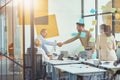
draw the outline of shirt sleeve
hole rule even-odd
[[[98,36],[96,40],[96,44],[95,47],[98,51],[100,48],[100,36]]]
[[[42,45],[42,49],[44,50],[46,54],[49,54],[49,51],[45,45]]]
[[[78,39],[79,37],[80,39],[80,33],[78,33],[77,36],[71,38],[63,42],[63,44],[67,44],[72,42]]]
[[[44,38],[40,35],[39,39],[41,40],[44,45],[57,46],[57,43],[55,42],[49,41]]]
[[[55,42],[49,41],[44,39],[44,44],[52,46],[57,46],[57,43]]]
[[[113,49],[116,50],[116,42],[114,36],[112,36],[113,42]]]
[[[42,54],[44,58],[44,61],[48,61],[49,59],[49,58],[44,51],[44,49]]]
[[[38,54],[42,54],[42,60],[43,62],[49,60],[49,58],[46,54],[44,50],[41,48],[39,48],[38,53]]]

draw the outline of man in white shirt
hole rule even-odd
[[[37,40],[38,38],[42,43],[42,48],[48,56],[49,52],[46,46],[46,45],[55,46],[60,46],[61,43],[60,42],[58,43],[49,41],[45,39],[48,33],[46,29],[42,29],[40,32],[40,34],[41,35],[37,36]]]
[[[37,53],[35,54],[42,54],[42,60],[43,62],[49,60],[49,58],[46,54],[45,52],[41,47],[42,44],[40,40],[36,39],[35,42],[35,46],[37,49]]]

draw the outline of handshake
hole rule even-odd
[[[57,46],[62,47],[63,46],[63,42],[59,42],[58,41]]]

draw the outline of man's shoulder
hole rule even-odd
[[[85,30],[83,31],[87,33],[85,34],[91,35],[90,31],[89,30]]]

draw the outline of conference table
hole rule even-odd
[[[58,80],[56,78],[58,77],[54,75],[56,75],[56,70],[55,66],[58,65],[64,65],[75,64],[82,63],[78,60],[59,60],[53,59],[55,60],[50,60],[46,62],[48,66],[48,73],[50,73],[52,69],[52,80]]]
[[[83,60],[51,60],[47,61],[47,64],[52,67],[48,67],[48,73],[49,73],[51,69],[49,68],[52,68],[52,80],[57,80],[56,69],[57,69],[68,72],[69,74],[69,76],[70,80],[75,80],[76,79],[76,75],[86,74],[89,73],[93,73],[91,72],[96,73],[98,72],[98,74],[100,70],[100,72],[104,72],[110,70],[111,70],[115,72],[120,69],[120,65],[116,66],[113,65],[113,62],[115,61],[101,61],[100,60],[101,64],[97,64],[95,63],[96,59],[91,59],[87,60],[81,59]],[[90,66],[88,68],[84,68],[81,66]],[[79,69],[78,67],[79,65]]]
[[[95,67],[84,64],[80,64],[85,61],[77,60],[49,60],[48,62],[47,60],[48,67],[49,65],[48,69],[48,73],[49,73],[51,69],[49,68],[52,68],[52,80],[57,80],[58,76],[57,78],[56,71],[57,69],[68,72],[69,74],[69,80],[76,80],[76,76],[79,75],[93,73],[97,73],[102,72],[100,73],[105,72],[106,72],[106,70],[97,68]]]
[[[95,64],[95,59],[88,59],[90,60],[85,60],[87,61],[83,60],[82,59],[81,63],[93,66],[101,68],[115,71],[119,69],[120,69],[120,64],[116,66],[113,65],[114,61],[100,61],[100,64]]]
[[[106,70],[102,69],[101,69],[87,65],[83,64],[71,64],[67,65],[58,65],[54,66],[55,68],[60,70],[68,72],[69,76],[68,79],[71,80],[77,80],[77,77],[78,75],[83,76],[89,76],[87,75],[91,76],[95,76],[96,74],[97,72],[97,74],[106,72]],[[58,76],[56,74],[53,75]],[[55,79],[56,80],[57,80],[56,76]],[[103,76],[102,79],[104,78]],[[54,71],[53,73],[55,73]],[[101,80],[100,78],[99,80]],[[97,78],[97,80],[98,80],[98,79]]]

